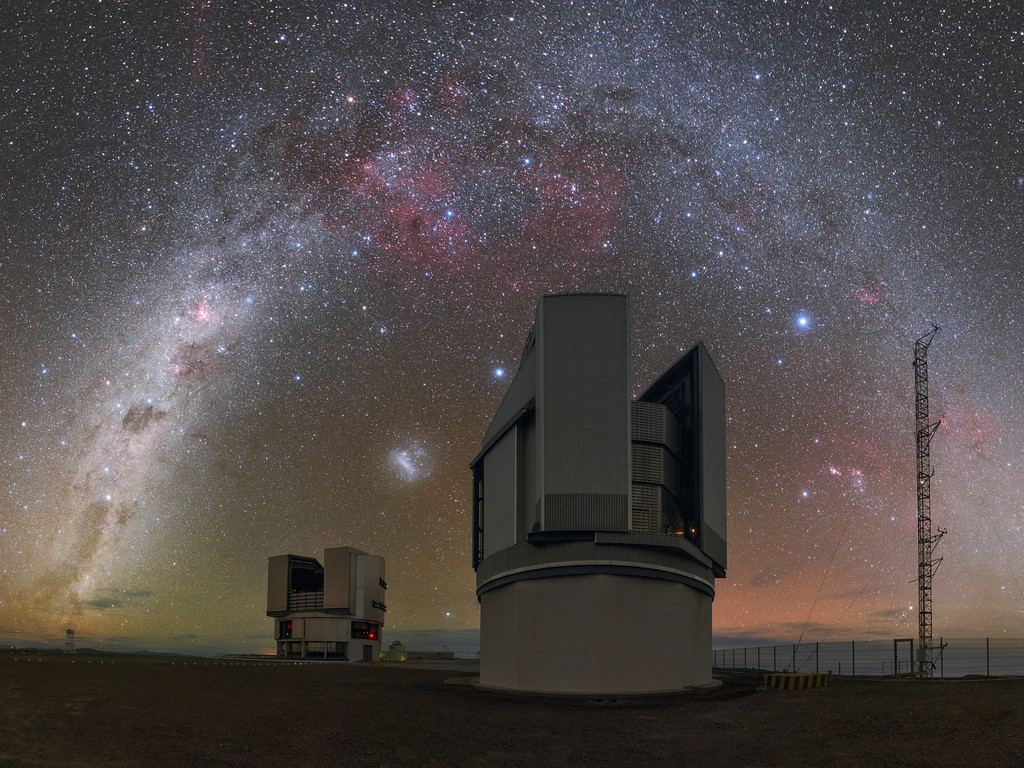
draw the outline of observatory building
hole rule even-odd
[[[711,612],[715,581],[726,574],[725,399],[723,382],[702,343],[681,357],[636,400],[631,400],[628,300],[624,295],[574,294],[542,296],[517,372],[484,437],[482,450],[473,461],[473,561],[481,610],[480,682],[483,686],[516,690],[570,693],[634,693],[675,690],[711,683]]]
[[[311,557],[289,554],[270,557],[268,563],[267,615],[274,618],[277,657],[320,658],[359,661],[377,660],[380,654],[381,630],[384,622],[386,584],[384,559],[350,547],[324,549],[324,564]]]

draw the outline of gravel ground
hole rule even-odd
[[[393,665],[299,664],[183,658],[82,655],[0,655],[0,768],[39,766],[416,766],[829,766],[922,766],[1024,766],[1024,679],[922,681],[849,679],[825,689],[791,692],[759,689],[756,677],[730,677],[713,693],[629,699],[544,697],[497,694],[445,681],[466,671]]]

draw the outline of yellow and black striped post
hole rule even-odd
[[[769,674],[764,675],[764,687],[786,690],[799,690],[812,688],[827,687],[831,676],[831,672],[826,673],[791,673]]]

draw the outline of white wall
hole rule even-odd
[[[481,658],[480,679],[481,685],[519,690],[570,693],[637,693],[678,690],[711,683],[711,596],[678,582],[609,574],[590,574],[517,581],[481,594]]]

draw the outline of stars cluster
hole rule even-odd
[[[57,636],[67,622],[101,642],[171,647],[268,645],[262,601],[266,556],[349,543],[387,558],[391,626],[472,630],[477,624],[470,557],[468,465],[518,358],[540,292],[613,290],[631,295],[637,392],[700,338],[710,347],[728,387],[730,571],[715,600],[717,631],[786,638],[795,625],[827,634],[907,634],[914,595],[913,340],[934,321],[945,329],[933,348],[933,408],[948,419],[933,443],[935,522],[950,529],[935,590],[936,628],[1024,634],[1021,454],[1020,342],[1023,96],[1019,68],[1024,21],[1011,3],[965,2],[947,8],[888,3],[549,4],[267,3],[260,7],[199,1],[175,13],[114,3],[33,5],[5,17],[0,90],[0,174],[1,386],[0,629]]]

